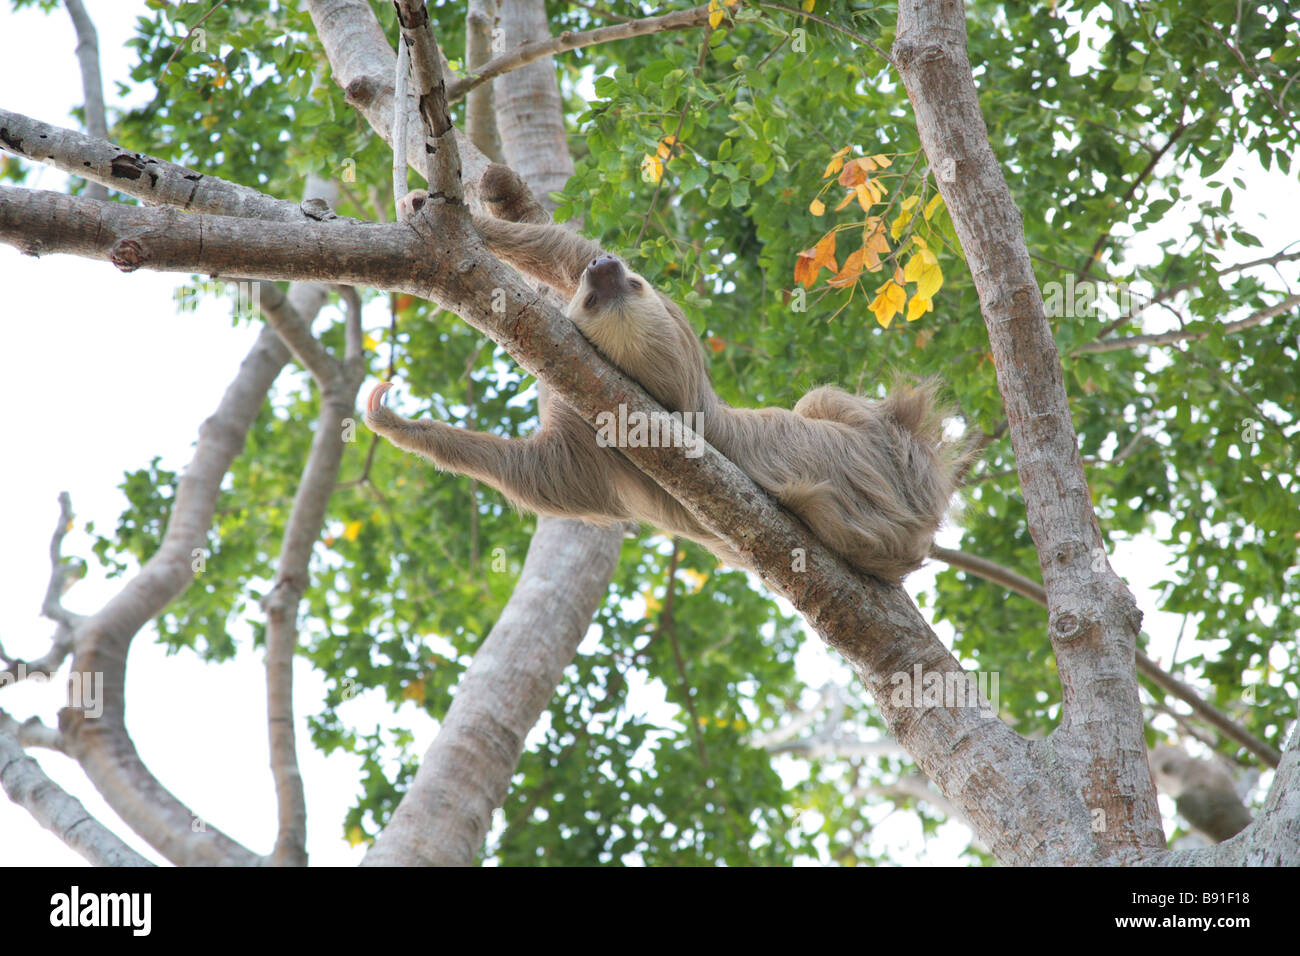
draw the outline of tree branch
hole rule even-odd
[[[502,154],[507,165],[516,172],[538,200],[536,213],[542,218],[526,220],[550,223],[555,204],[550,196],[564,189],[574,170],[565,121],[565,104],[560,89],[553,57],[544,57],[497,78],[491,86],[498,129],[502,140]],[[499,0],[494,42],[506,51],[549,37],[550,25],[546,0]],[[568,222],[569,229],[580,229],[583,217],[578,216]],[[517,221],[526,219],[503,211],[500,216]]]
[[[273,585],[260,603],[268,618],[266,649],[268,729],[272,771],[275,778],[279,827],[271,862],[282,867],[307,865],[305,797],[297,758],[293,703],[293,664],[299,641],[298,618],[302,597],[310,580],[310,561],[339,472],[343,451],[343,423],[352,413],[364,372],[356,307],[350,309],[345,337],[348,358],[340,363],[312,336],[310,319],[318,313],[325,300],[325,289],[318,284],[293,283],[287,296],[273,283],[262,283],[260,303],[270,325],[310,371],[320,396],[320,411],[309,452],[286,524]],[[306,199],[326,201],[335,195],[329,184],[314,177],[308,177]]]
[[[0,724],[0,784],[13,802],[27,810],[38,822],[93,865],[113,867],[140,867],[152,865],[93,817],[79,800],[71,796],[46,775],[35,760],[26,754],[14,735],[3,723],[11,722],[6,718]]]
[[[1300,817],[1300,723],[1297,723],[1285,748],[1263,806],[1249,826],[1230,839],[1211,847],[1187,851],[1171,851],[1144,858],[1139,863],[1146,866],[1296,866],[1300,861],[1300,828],[1296,825]]]
[[[107,127],[99,55],[97,32],[81,0],[65,0],[65,4],[73,24],[78,40],[76,51],[83,87],[85,122],[89,135],[99,139],[107,139]],[[89,198],[104,200],[108,198],[107,189],[101,184],[92,182],[84,194]]]
[[[67,755],[65,743],[57,728],[46,725],[37,716],[30,717],[21,723],[0,709],[0,732],[11,734],[24,749],[37,747],[54,751]]]
[[[1155,346],[1187,341],[1198,341],[1210,337],[1214,330],[1207,329],[1194,331],[1180,330],[1163,333],[1138,335],[1116,338],[1107,338],[1081,344],[1074,350],[1074,354],[1099,353],[1146,346]],[[1300,294],[1292,294],[1275,304],[1258,310],[1247,317],[1240,320],[1224,324],[1217,330],[1224,335],[1234,334],[1257,326],[1300,305]]]
[[[935,545],[930,550],[931,556],[952,566],[1002,586],[1046,608],[1047,604],[1046,592],[1041,585],[1025,576],[987,559],[964,552]]]
[[[427,134],[424,146],[426,164],[422,170],[429,185],[430,201],[461,205],[463,201],[459,153],[449,111],[440,50],[433,34],[426,6],[423,0],[394,0],[403,39],[410,52],[411,77],[419,109]]]
[[[1267,766],[1276,767],[1280,759],[1278,751],[1252,734],[1229,716],[1206,701],[1197,690],[1169,674],[1140,650],[1135,650],[1137,670],[1167,693],[1185,703],[1205,722],[1218,730],[1226,737],[1253,753]],[[971,554],[935,546],[931,550],[931,556],[952,566],[998,584],[1042,606],[1047,607],[1046,591],[1038,583],[1012,570],[988,560]]]
[[[893,64],[893,57],[869,38],[833,20],[809,11],[769,2],[758,2],[753,4],[759,8],[783,12],[793,16],[818,22],[848,37],[858,44],[869,48],[876,52],[888,64]]]
[[[663,32],[690,29],[706,25],[709,17],[708,3],[694,8],[579,32],[565,31],[557,36],[524,44],[489,60],[469,75],[452,81],[447,91],[447,101],[455,102],[485,83],[503,74],[545,57],[599,44]]]
[[[1163,303],[1180,293],[1199,286],[1209,277],[1198,277],[1161,290],[1149,299],[1100,329],[1098,335],[1099,340],[1148,308]],[[1300,252],[1292,253],[1281,252],[1272,256],[1237,264],[1215,271],[1212,277],[1219,278],[1263,266],[1275,266],[1284,262],[1300,260]]]
[[[1256,755],[1264,765],[1275,768],[1280,764],[1281,755],[1277,750],[1252,734],[1226,714],[1209,704],[1194,688],[1168,673],[1141,651],[1136,651],[1137,670],[1170,695],[1183,701],[1207,724],[1215,728],[1226,737]]]
[[[345,225],[340,221],[320,223],[305,219],[303,225],[226,216],[192,215],[169,209],[99,202],[47,191],[0,186],[0,239],[33,256],[58,251],[111,262],[125,273],[140,268],[169,272],[195,272],[215,276],[370,285],[383,289],[417,294],[424,285],[414,277],[411,260],[419,257],[422,243],[405,224],[378,223]]]
[[[293,303],[293,289],[287,294],[274,282],[263,280],[258,282],[258,305],[266,321],[276,332],[298,361],[313,377],[320,388],[336,379],[340,371],[338,362],[312,333],[308,316],[320,311],[321,301],[312,301],[307,309],[301,310]],[[313,299],[323,300],[324,294],[323,288],[315,286]]]
[[[0,663],[5,666],[0,672],[0,688],[24,679],[51,677],[73,651],[76,628],[85,618],[62,607],[61,596],[81,577],[82,565],[65,562],[61,553],[63,539],[73,526],[73,515],[69,494],[63,491],[59,496],[60,512],[50,545],[51,575],[42,603],[41,614],[57,623],[48,651],[41,658],[31,661],[21,661],[11,658],[0,645]]]
[[[475,146],[488,157],[499,162],[502,157],[500,136],[495,116],[492,86],[488,84],[469,91],[465,98],[464,126],[466,135]],[[497,0],[470,0],[466,20],[466,49],[465,64],[468,75],[477,76],[492,58],[492,39],[494,14],[497,8]],[[453,103],[459,98],[455,90],[464,80],[454,79],[448,92],[448,100]]]
[[[80,565],[72,565],[65,562],[62,556],[62,541],[73,528],[74,515],[69,493],[65,491],[59,494],[60,515],[50,543],[49,554],[51,565],[51,577],[42,603],[41,614],[46,617],[68,627],[74,627],[84,619],[81,615],[66,610],[61,603],[62,596],[85,571]]]
[[[392,188],[395,207],[409,191],[407,144],[410,111],[407,107],[410,80],[409,49],[406,43],[399,41],[395,69],[394,96],[395,110],[393,123]],[[396,218],[400,218],[400,209],[395,208]]]
[[[391,143],[394,117],[394,51],[366,0],[304,0],[304,7],[310,15],[329,62],[334,79],[344,91],[346,101],[353,106],[379,136]],[[490,161],[464,137],[456,133],[466,197],[476,214],[490,214],[478,198],[478,184]],[[424,142],[415,138],[408,138],[407,161],[417,169],[423,169],[425,155]]]
[[[265,193],[140,153],[127,151],[109,142],[0,108],[0,150],[100,183],[155,206],[170,206],[185,210],[280,222],[312,222],[314,209],[290,201],[274,199]]]

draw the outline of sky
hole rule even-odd
[[[177,471],[188,461],[198,425],[213,410],[258,330],[232,326],[228,306],[207,301],[195,312],[177,314],[172,293],[181,278],[142,270],[124,275],[107,264],[58,255],[34,259],[0,244],[0,286],[5,290],[7,345],[0,352],[0,396],[10,411],[0,499],[8,508],[0,571],[7,599],[0,603],[0,643],[12,657],[43,655],[54,627],[37,613],[50,574],[47,556],[60,490],[70,492],[79,528],[64,540],[64,553],[90,558],[90,574],[64,598],[70,610],[92,613],[116,592],[121,583],[105,579],[80,528],[92,519],[102,534],[112,528],[126,501],[118,488],[124,471],[145,466],[155,456]],[[127,689],[129,728],[145,762],[184,803],[257,853],[268,852],[274,840],[274,793],[267,752],[262,658],[246,646],[232,663],[207,665],[188,652],[167,656],[146,631],[132,643]],[[59,126],[75,126],[70,111],[82,98],[72,27],[65,12],[1,11],[0,104]],[[295,707],[309,815],[309,853],[315,865],[351,865],[363,854],[342,839],[342,818],[358,790],[358,761],[346,755],[322,756],[310,746],[303,720],[322,700],[325,685],[300,659],[295,670]],[[1158,611],[1154,584],[1168,574],[1163,553],[1148,540],[1117,545],[1111,562],[1134,590],[1157,654],[1170,646],[1179,621]],[[7,799],[0,799],[0,865],[80,865],[84,860]],[[922,847],[916,817],[877,807],[872,819],[889,816],[872,847],[893,850],[901,861],[935,864],[954,862],[967,837],[956,824]],[[1253,192],[1237,200],[1243,221],[1271,252],[1295,238],[1281,225],[1257,218],[1271,208],[1300,209],[1300,190],[1293,179],[1252,175]],[[130,61],[125,44],[141,2],[85,0],[99,32],[106,95],[115,107],[113,79],[126,77]],[[47,774],[86,805],[88,811],[151,860],[165,862],[113,814],[71,759],[47,751],[31,751]],[[0,706],[19,720],[35,715],[54,725],[67,666],[51,685],[28,683],[4,690]],[[814,637],[800,655],[800,670],[813,686],[847,671]],[[362,695],[349,715],[364,731],[394,722],[389,708]],[[40,167],[27,186],[63,191],[67,179],[53,169]],[[414,728],[423,749],[436,725],[405,707],[400,722]],[[934,569],[924,568],[906,582],[912,595],[929,588]],[[952,547],[957,535],[948,530],[939,541]],[[936,621],[941,637],[952,633]]]

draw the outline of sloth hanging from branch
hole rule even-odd
[[[694,424],[694,430],[801,520],[826,545],[855,568],[892,584],[922,564],[953,492],[962,455],[960,445],[942,438],[944,408],[936,401],[934,384],[898,385],[879,402],[827,386],[809,392],[793,408],[734,409],[714,393],[697,336],[680,307],[593,242],[551,223],[513,171],[495,164],[486,171],[479,189],[493,215],[472,220],[481,238],[496,256],[570,300],[565,315],[612,364],[638,383],[670,413]],[[602,524],[631,519],[699,542],[728,564],[751,567],[740,553],[694,518],[682,504],[619,452],[617,445],[561,400],[548,393],[541,411],[542,429],[528,438],[510,440],[433,421],[402,418],[382,404],[390,383],[381,383],[369,394],[366,425],[399,447],[422,455],[440,467],[485,482],[503,493],[516,507],[544,515],[578,518]],[[422,12],[401,24],[421,94],[417,99],[430,133],[428,177],[438,203],[460,202],[459,166],[435,47]],[[399,200],[399,216],[408,222],[430,198],[420,189]],[[676,422],[664,429],[687,450],[686,429]],[[393,142],[398,156],[405,156],[405,143]]]
[[[948,506],[961,453],[958,444],[942,438],[943,407],[936,402],[934,384],[897,385],[888,397],[878,402],[828,386],[809,391],[791,410],[733,408],[714,393],[696,334],[678,306],[596,244],[561,227],[526,219],[539,219],[523,184],[506,166],[492,166],[479,187],[498,218],[476,217],[474,223],[487,246],[503,260],[570,299],[566,315],[600,352],[672,413],[695,423],[695,431],[801,519],[820,540],[856,568],[893,584],[920,565]],[[370,393],[366,425],[398,447],[418,453],[444,469],[476,478],[499,490],[517,507],[541,514],[582,519],[603,524],[632,519],[699,542],[728,564],[749,566],[724,540],[703,527],[678,501],[623,456],[605,436],[553,395],[547,398],[540,431],[527,438],[510,440],[433,421],[404,419],[385,407],[381,399],[392,384],[383,382]],[[428,195],[416,190],[402,201],[403,218],[416,213]]]

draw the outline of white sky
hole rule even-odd
[[[232,328],[227,310],[211,302],[190,314],[176,315],[171,293],[179,278],[143,271],[125,276],[107,264],[64,255],[33,259],[0,244],[0,281],[5,291],[8,344],[0,361],[0,396],[11,410],[1,499],[9,506],[0,564],[7,599],[0,603],[0,641],[14,657],[38,657],[46,651],[53,626],[37,614],[49,573],[46,557],[60,490],[70,491],[79,527],[90,518],[102,534],[111,530],[125,502],[117,487],[125,470],[143,467],[156,454],[174,471],[188,461],[197,426],[213,410],[257,330]],[[147,765],[184,803],[256,852],[267,852],[274,839],[274,791],[268,766],[262,660],[246,649],[229,665],[203,665],[188,651],[168,658],[146,632],[133,643],[128,673],[128,726]],[[75,126],[69,112],[81,99],[73,31],[65,11],[1,11],[0,104],[61,126]],[[357,788],[358,762],[344,755],[325,759],[310,746],[302,715],[317,711],[324,684],[301,661],[295,671],[299,750],[308,801],[309,849],[313,865],[355,863],[362,853],[342,841],[341,819]],[[85,861],[8,800],[0,798],[0,865],[81,864]],[[1156,611],[1151,585],[1167,574],[1160,550],[1143,543],[1119,546],[1111,561],[1134,589],[1150,630],[1166,651],[1179,622]],[[106,94],[115,107],[113,79],[126,77],[130,61],[125,44],[142,2],[85,0],[98,29]],[[1254,176],[1259,187],[1236,201],[1243,222],[1263,240],[1266,255],[1296,238],[1293,225],[1270,225],[1257,217],[1268,210],[1300,208],[1300,192],[1293,179]],[[920,826],[910,814],[896,813],[877,832],[876,848],[892,847],[900,861],[951,863],[965,841],[960,826],[920,850]],[[48,774],[136,849],[163,863],[108,809],[73,761],[40,749],[29,751]],[[62,701],[66,665],[51,686],[28,683],[4,690],[0,706],[19,720],[35,715],[52,725]],[[90,539],[79,531],[65,538],[64,553],[90,558],[90,575],[69,592],[65,604],[74,611],[93,612],[117,591],[118,582],[105,581],[89,550]],[[349,705],[361,729],[414,724],[421,750],[434,726],[405,706],[396,721],[386,707],[363,698]],[[815,638],[801,653],[800,667],[814,686],[843,667]],[[63,190],[66,179],[52,169],[39,168],[29,187]],[[907,581],[912,594],[929,587],[933,572],[925,568]]]

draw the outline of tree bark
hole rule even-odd
[[[465,98],[465,134],[484,155],[498,162],[502,159],[500,137],[497,126],[491,83],[484,83],[469,90]],[[493,56],[493,37],[497,35],[497,0],[469,0],[466,30],[466,75],[473,78]],[[452,100],[454,83],[449,86],[448,95]]]
[[[522,573],[509,602],[460,682],[453,702],[411,786],[364,861],[366,865],[470,865],[480,851],[494,811],[503,804],[528,733],[551,697],[605,593],[591,584],[609,581],[616,565],[618,550],[609,547],[608,537],[573,528],[573,522],[544,521],[531,542]]]
[[[99,55],[97,31],[81,0],[64,0],[78,38],[76,51],[82,82],[84,98],[85,128],[90,136],[100,139],[107,139],[107,125]],[[107,188],[103,184],[91,182],[84,193],[90,198],[104,200],[108,198]]]
[[[120,867],[145,867],[151,864],[88,813],[81,802],[66,792],[47,776],[36,761],[26,754],[19,740],[2,725],[10,719],[4,718],[0,723],[0,785],[14,803],[27,809],[35,819],[93,865]]]
[[[549,194],[561,190],[573,173],[572,159],[568,150],[563,117],[563,105],[556,77],[553,57],[546,56],[493,80],[496,117],[506,163],[522,177],[548,212],[556,207]],[[503,48],[509,50],[528,42],[550,37],[544,0],[501,0],[499,16]]]

